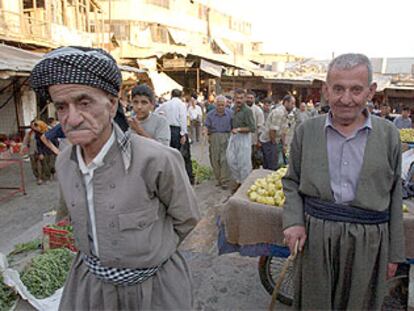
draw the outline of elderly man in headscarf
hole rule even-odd
[[[57,158],[56,169],[64,204],[68,209],[78,252],[69,274],[60,305],[60,310],[113,310],[138,309],[165,310],[169,309],[188,310],[192,305],[191,284],[189,270],[185,260],[177,250],[179,244],[195,226],[200,216],[194,193],[188,180],[181,155],[178,151],[138,135],[123,132],[113,121],[116,112],[121,82],[121,74],[114,59],[104,50],[74,47],[64,47],[46,54],[33,70],[31,78],[32,87],[40,96],[45,96],[53,101],[63,130],[73,146],[62,151]]]

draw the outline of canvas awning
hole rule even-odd
[[[203,59],[200,59],[200,69],[205,72],[210,74],[216,77],[221,77],[223,66],[214,64]]]
[[[177,89],[182,90],[183,88],[182,86],[172,79],[169,76],[162,72],[159,73],[155,71],[149,71],[148,74],[152,82],[154,89],[155,94],[158,96],[164,96],[169,93],[174,89]]]
[[[233,53],[229,47],[222,41],[223,40],[219,38],[215,38],[213,39],[216,44],[219,48],[219,49],[223,51],[223,53],[228,55],[232,55]]]
[[[20,75],[24,75],[28,76],[36,63],[42,58],[42,54],[34,53],[21,49],[10,46],[4,45],[0,45],[0,71],[9,73],[5,76]]]
[[[180,45],[188,45],[189,40],[188,35],[185,31],[183,31],[168,27],[168,31],[173,40],[175,44]]]

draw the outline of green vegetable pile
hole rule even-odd
[[[0,274],[0,311],[9,310],[13,305],[17,298],[17,294],[15,293],[13,289],[7,286],[3,283],[3,278]]]
[[[36,298],[41,299],[51,296],[55,291],[63,286],[72,262],[74,256],[72,252],[65,248],[61,248],[57,249],[52,249],[45,252],[45,253],[34,258],[29,266],[24,271],[21,279],[28,289]]]
[[[13,251],[8,255],[8,257],[19,254],[25,252],[33,251],[38,249],[41,247],[42,243],[40,239],[34,239],[36,240],[28,241],[30,242],[16,244]]]
[[[210,180],[213,175],[212,169],[208,166],[203,165],[199,164],[196,160],[192,160],[192,167],[193,173],[196,183],[200,183],[206,180]]]

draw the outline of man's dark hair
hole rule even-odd
[[[47,119],[47,124],[50,125],[55,121],[55,118],[54,117],[50,117],[48,118]]]
[[[402,109],[402,111],[410,111],[410,108],[407,106],[403,106]]]
[[[268,97],[264,99],[263,102],[263,103],[270,104],[271,106],[272,102],[272,99]]]
[[[155,98],[153,90],[147,85],[145,84],[141,84],[136,86],[132,89],[131,94],[132,98],[138,95],[139,96],[143,96],[147,97],[150,101],[150,102],[154,104],[155,102]]]
[[[173,98],[176,97],[180,98],[182,95],[182,91],[178,89],[173,89],[171,93],[171,97]]]
[[[197,100],[198,97],[196,92],[192,92],[191,95],[192,98]]]
[[[282,104],[286,104],[284,103],[289,102],[293,100],[294,98],[294,96],[290,95],[285,95],[282,100]]]
[[[240,94],[245,95],[246,94],[245,90],[240,88],[237,88],[234,90],[234,94]]]
[[[256,93],[254,91],[250,90],[248,90],[247,93],[247,95],[254,95],[252,96],[256,98]]]

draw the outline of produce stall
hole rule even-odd
[[[219,254],[223,254],[233,252],[238,252],[244,256],[268,256],[287,257],[290,253],[283,245],[282,221],[283,207],[274,206],[250,201],[247,193],[256,180],[263,178],[273,172],[261,169],[252,171],[252,172],[234,195],[228,201],[225,207],[219,223],[220,229],[218,242]],[[404,214],[404,225],[406,249],[406,258],[414,258],[414,244],[411,239],[414,235],[414,201],[408,200],[403,203],[409,208]],[[414,260],[410,260],[409,263],[414,265]]]

